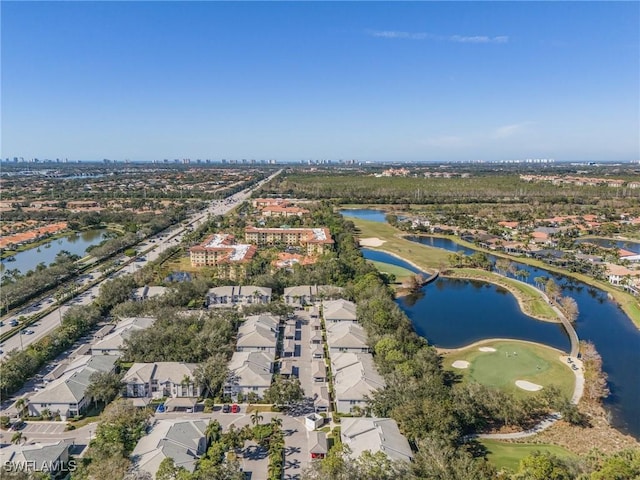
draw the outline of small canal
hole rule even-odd
[[[538,321],[522,314],[514,297],[502,288],[487,283],[467,280],[439,278],[436,282],[425,286],[416,298],[409,297],[398,300],[398,304],[412,321],[417,332],[436,346],[446,347],[459,346],[484,338],[505,337],[535,341],[568,351],[569,340],[561,325]],[[575,325],[579,338],[593,342],[603,359],[603,367],[608,376],[608,383],[612,394],[605,400],[605,405],[612,415],[612,424],[621,430],[640,438],[640,378],[638,372],[638,363],[640,355],[640,331],[614,302],[608,299],[606,292],[569,277],[513,261],[517,269],[528,271],[527,283],[533,284],[536,277],[551,277],[561,286],[563,295],[572,296],[576,301],[580,312]],[[411,236],[406,239],[429,246],[467,254],[475,251],[458,245],[450,239],[420,236]],[[379,251],[363,249],[364,256],[373,260],[384,261],[416,272],[416,268],[390,255],[383,257]],[[343,211],[344,216],[359,216],[353,211]],[[496,257],[489,255],[490,260],[495,263]],[[381,217],[384,222],[384,212],[379,212]]]

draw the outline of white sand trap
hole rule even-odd
[[[492,347],[481,347],[480,346],[479,351],[486,352],[496,352],[496,349]]]
[[[537,391],[542,390],[543,386],[527,381],[523,380],[517,380],[515,383],[518,387],[524,390],[529,391]]]
[[[468,361],[461,360],[457,360],[452,363],[452,367],[460,369],[464,369],[468,368],[470,364]]]
[[[371,238],[366,238],[360,239],[360,245],[366,247],[378,247],[383,245],[386,241],[384,241],[376,237],[369,237]]]

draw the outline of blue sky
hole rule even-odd
[[[103,158],[141,160],[184,158],[243,158],[291,160],[356,158],[365,161],[430,161],[489,160],[548,157],[567,161],[590,160],[624,161],[640,159],[640,2],[261,2],[18,2],[1,1],[2,121],[1,157],[99,159]]]

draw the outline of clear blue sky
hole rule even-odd
[[[636,160],[640,158],[640,2],[378,2],[374,3],[88,2],[1,2],[2,156],[99,160],[103,158],[141,160],[172,158],[339,159],[406,161],[489,160],[548,157],[558,160]]]

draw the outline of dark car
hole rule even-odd
[[[231,408],[229,404],[224,404],[222,408],[222,412],[225,413],[229,413],[231,410]]]
[[[231,408],[231,413],[238,413],[240,412],[240,408],[239,405],[235,404],[233,404]]]
[[[25,421],[19,420],[12,424],[9,430],[12,431],[18,431],[23,429],[26,425]]]

